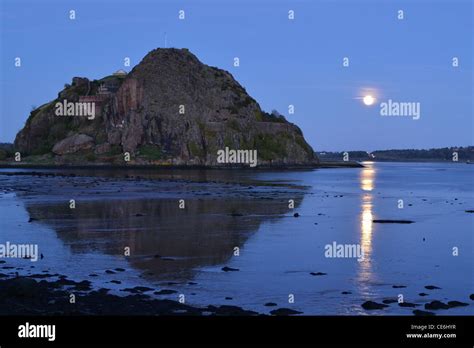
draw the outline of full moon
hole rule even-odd
[[[365,95],[363,99],[363,103],[368,106],[369,106],[373,104],[374,104],[375,100],[375,98],[374,97],[370,95]]]

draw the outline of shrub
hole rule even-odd
[[[144,157],[150,160],[158,160],[162,158],[163,156],[160,146],[151,144],[146,144],[148,145],[143,145],[138,148],[138,152],[139,156]]]

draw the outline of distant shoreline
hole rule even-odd
[[[290,170],[309,169],[332,168],[361,168],[365,166],[355,161],[350,161],[346,162],[342,161],[328,161],[313,165],[293,165],[289,166],[279,165],[272,166],[264,165],[260,165],[256,167],[242,166],[213,166],[191,165],[165,165],[139,165],[135,164],[125,165],[97,164],[73,165],[69,164],[65,165],[42,164],[24,163],[12,163],[0,162],[0,169],[20,168],[31,169],[116,169],[118,170],[127,169],[176,170],[259,170]]]
[[[402,149],[378,150],[370,152],[364,151],[349,151],[341,152],[321,151],[315,152],[320,160],[321,161],[327,161],[347,159],[351,160],[360,161],[391,162],[474,162],[474,146],[458,146],[454,147],[437,148],[425,149]]]
[[[326,169],[345,168],[365,168],[363,162],[386,163],[435,163],[470,164],[474,164],[474,162],[466,161],[461,160],[457,162],[437,159],[410,159],[390,160],[362,159],[349,161],[331,160],[322,161],[318,164],[312,165],[290,165],[292,166],[276,165],[272,166],[266,165],[260,165],[256,167],[242,166],[215,166],[193,165],[165,165],[135,164],[125,165],[103,164],[62,164],[64,165],[48,164],[20,163],[8,162],[0,162],[0,169],[41,169],[70,170],[74,169],[81,170],[161,170],[169,171],[170,170],[229,170],[260,171],[303,170]]]

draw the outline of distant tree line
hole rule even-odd
[[[474,146],[469,146],[465,147],[453,147],[425,149],[405,149],[379,150],[371,152],[361,151],[347,151],[349,160],[358,161],[453,161],[456,152],[457,153],[458,161],[463,162],[469,161],[474,163]],[[321,161],[332,161],[336,160],[340,161],[344,160],[345,152],[316,152]]]

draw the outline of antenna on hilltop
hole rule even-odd
[[[164,48],[167,48],[167,34],[165,31],[164,36]]]

